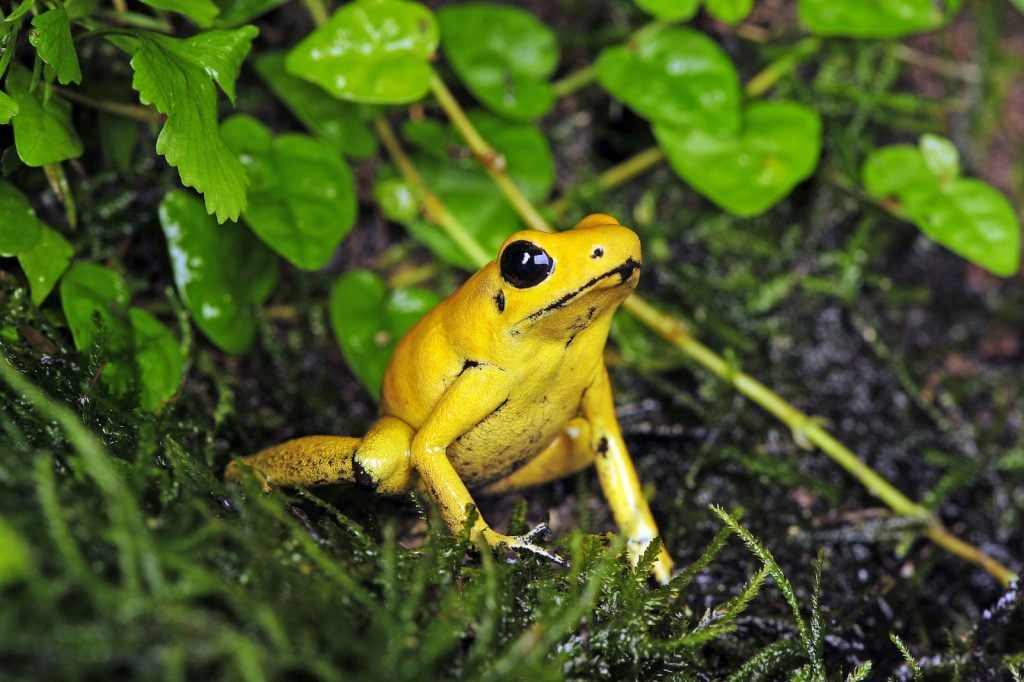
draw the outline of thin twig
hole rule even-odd
[[[55,93],[68,100],[88,107],[127,118],[149,123],[163,124],[166,117],[150,107],[142,106],[95,98],[77,91],[55,86],[53,89]]]

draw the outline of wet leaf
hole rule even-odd
[[[210,27],[220,12],[220,8],[211,0],[140,0],[145,4],[156,9],[171,11],[185,16],[204,29]]]
[[[747,17],[753,6],[753,0],[704,0],[707,12],[713,17],[723,22],[730,24],[737,24]]]
[[[277,265],[274,255],[245,227],[234,222],[219,226],[204,211],[197,198],[182,191],[172,191],[165,196],[159,207],[159,218],[168,243],[168,249],[177,288],[197,325],[214,344],[229,353],[243,353],[253,341],[256,328],[253,308],[264,301],[272,289],[277,277]]]
[[[337,280],[330,295],[330,319],[337,340],[350,367],[374,398],[379,400],[382,382],[386,366],[399,340],[421,317],[439,302],[439,297],[430,291],[413,287],[398,288],[389,292],[382,278],[368,270],[355,270],[347,273]]]
[[[74,249],[60,233],[46,225],[42,225],[39,239],[33,248],[19,254],[18,258],[28,280],[33,304],[38,306],[45,300],[67,268]]]
[[[82,143],[73,127],[70,116],[71,104],[57,96],[45,97],[46,87],[40,86],[30,93],[31,73],[16,63],[12,63],[6,78],[7,93],[17,103],[18,113],[12,120],[17,154],[24,164],[35,167],[79,157],[83,150]]]
[[[894,145],[876,150],[870,154],[863,167],[863,179],[868,194],[887,205],[891,212],[916,224],[926,236],[968,260],[977,264],[1000,276],[1014,275],[1020,267],[1021,227],[1015,211],[1007,199],[994,188],[978,180],[948,176],[954,161],[949,142],[938,138],[914,147],[907,145]]]
[[[960,160],[959,153],[955,145],[948,139],[932,134],[923,134],[919,141],[919,148],[923,159],[930,172],[939,179],[940,183],[945,183],[957,177],[960,171]]]
[[[356,212],[355,190],[351,173],[346,163],[335,150],[305,135],[285,134],[275,138],[267,128],[251,117],[239,115],[225,121],[221,129],[225,142],[235,152],[250,176],[249,202],[242,218],[266,244],[297,267],[308,270],[317,270],[329,261],[341,240],[354,224]]]
[[[12,184],[0,180],[0,256],[14,256],[32,249],[39,241],[43,225],[36,217],[34,210],[26,197]]]
[[[140,308],[134,307],[129,312],[135,350],[135,357],[140,377],[139,403],[145,410],[155,411],[176,393],[183,374],[184,361],[178,341],[166,327],[148,312]]]
[[[207,211],[216,215],[219,222],[236,219],[245,208],[247,177],[241,165],[220,136],[217,121],[217,97],[214,82],[234,101],[235,82],[242,62],[258,32],[255,27],[247,26],[234,30],[212,30],[181,40],[146,32],[137,32],[139,40],[118,42],[134,52],[131,63],[135,73],[132,85],[138,92],[143,103],[152,104],[168,118],[157,140],[157,152],[165,156],[169,164],[177,168],[183,184],[196,189],[204,195]]]
[[[723,50],[705,34],[688,28],[655,25],[640,32],[627,44],[606,48],[599,56],[596,66],[598,80],[612,95],[621,100],[641,116],[654,122],[709,131],[737,131],[740,124],[740,90],[738,76],[730,60]]]
[[[868,38],[892,38],[939,29],[960,7],[962,0],[948,0],[942,4],[931,0],[800,0],[798,7],[800,21],[814,33],[820,35]]]
[[[366,158],[375,153],[377,147],[376,138],[365,122],[364,117],[369,107],[341,101],[330,96],[319,87],[285,72],[285,53],[265,53],[256,59],[255,68],[258,74],[276,95],[311,133],[331,144],[342,153],[355,158]]]
[[[752,103],[746,110],[743,130],[740,134],[712,133],[697,129],[682,129],[660,124],[654,126],[655,135],[673,168],[682,179],[722,208],[738,216],[747,217],[761,214],[790,192],[797,184],[809,176],[816,167],[821,145],[821,122],[816,112],[801,104],[783,101]]]
[[[286,66],[289,73],[317,84],[334,96],[346,100],[369,103],[402,104],[419,100],[427,93],[432,72],[429,61],[438,46],[439,32],[434,15],[423,5],[402,0],[363,0],[347,4],[333,14],[329,21],[304,39],[287,55]]]
[[[374,198],[388,219],[401,223],[407,223],[418,219],[421,208],[421,199],[415,186],[401,178],[387,177],[379,180],[374,188]]]
[[[659,19],[669,21],[687,21],[695,16],[699,8],[700,0],[636,0],[636,5],[649,14]]]
[[[82,75],[70,28],[69,16],[63,6],[59,5],[57,7],[42,13],[35,17],[31,23],[35,30],[29,37],[30,41],[40,58],[54,69],[57,79],[61,84],[80,83]]]
[[[455,71],[477,99],[494,112],[518,120],[535,119],[550,110],[555,101],[548,81],[558,64],[558,44],[554,32],[532,14],[516,7],[486,3],[468,3],[444,7],[438,13],[445,54]]]

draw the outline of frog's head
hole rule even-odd
[[[641,248],[638,236],[609,215],[595,214],[585,218],[571,230],[557,233],[522,231],[510,236],[502,246],[498,258],[490,267],[497,275],[498,289],[493,298],[498,314],[507,321],[506,327],[514,337],[530,331],[542,331],[547,336],[570,339],[584,329],[608,321],[616,308],[636,287],[641,267]]]

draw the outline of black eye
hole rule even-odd
[[[550,275],[554,267],[553,259],[542,248],[528,241],[516,241],[506,247],[500,258],[500,271],[503,278],[514,287],[522,289],[532,287],[541,283]]]

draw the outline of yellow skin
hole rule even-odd
[[[627,536],[634,566],[650,541],[659,534],[619,429],[603,353],[614,310],[637,286],[642,252],[637,235],[610,216],[595,214],[584,219],[572,230],[563,233],[519,232],[504,242],[499,259],[488,264],[414,326],[399,343],[384,375],[381,416],[364,437],[312,436],[289,441],[240,460],[258,474],[266,486],[319,485],[351,480],[388,496],[407,492],[419,482],[437,503],[453,534],[465,527],[471,487],[487,494],[513,491],[551,481],[595,465],[601,485],[620,530]],[[536,543],[548,530],[542,524],[523,537],[497,533],[478,515],[472,531],[494,549],[532,552],[564,565],[566,561]],[[669,579],[673,562],[663,547],[652,572],[663,583]],[[232,461],[226,472],[227,479],[239,479],[242,470]]]

